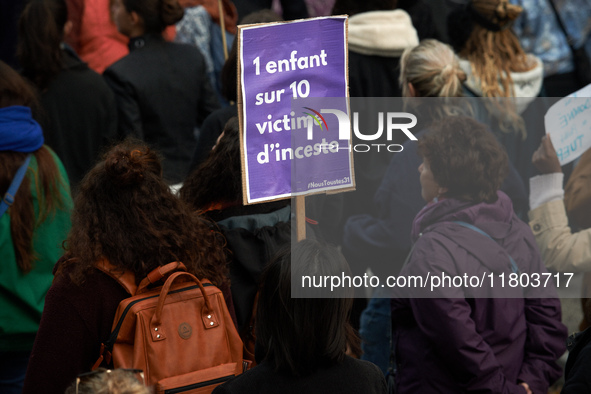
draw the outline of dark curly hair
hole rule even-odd
[[[228,204],[233,205],[242,203],[242,184],[240,150],[238,117],[233,117],[226,124],[221,138],[208,157],[196,170],[187,177],[180,191],[180,197],[194,209],[200,211],[208,211],[213,204]]]
[[[190,272],[201,278],[208,278],[219,287],[226,282],[227,270],[221,235],[211,229],[209,225],[173,194],[161,177],[162,170],[159,156],[142,143],[128,140],[111,149],[104,157],[84,178],[75,200],[71,231],[66,242],[67,264],[72,266],[71,278],[74,283],[83,283],[87,273],[98,260],[106,259],[118,269],[133,271],[138,282],[156,267],[175,261],[182,261]]]
[[[471,118],[458,116],[445,118],[434,125],[429,133],[418,141],[418,150],[422,157],[428,162],[435,181],[441,186],[447,188],[446,197],[478,203],[483,202],[493,203],[497,200],[497,192],[508,173],[509,169],[507,153],[485,125]]]

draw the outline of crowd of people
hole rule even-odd
[[[591,153],[585,152],[575,165],[561,166],[542,116],[552,103],[587,85],[580,58],[591,54],[591,1],[473,0],[449,6],[444,14],[433,11],[434,0],[338,0],[329,2],[286,1],[270,10],[271,2],[238,0],[214,2],[191,0],[31,0],[11,9],[15,38],[0,58],[0,347],[0,393],[147,393],[152,391],[142,371],[116,368],[108,357],[97,360],[109,338],[119,303],[135,294],[121,281],[130,277],[134,287],[170,262],[182,262],[187,272],[221,290],[234,329],[243,341],[244,372],[213,389],[217,393],[547,393],[551,385],[564,376],[563,393],[591,392],[589,373],[591,300],[583,293],[581,333],[568,342],[569,358],[564,371],[558,360],[567,350],[567,330],[561,320],[561,303],[551,282],[545,289],[450,287],[425,294],[418,289],[378,289],[361,297],[358,289],[346,288],[334,295],[318,288],[299,295],[293,279],[309,273],[325,278],[333,275],[428,276],[434,273],[477,278],[591,271]],[[348,15],[348,72],[350,97],[399,98],[402,106],[416,115],[415,140],[400,140],[401,153],[353,154],[357,191],[332,195],[316,195],[306,198],[307,240],[296,242],[291,200],[244,205],[241,164],[236,26],[329,14]]]

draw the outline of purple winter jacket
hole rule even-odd
[[[514,215],[510,199],[500,191],[496,203],[471,204],[453,199],[445,199],[427,206],[418,214],[413,225],[412,238],[415,245],[410,259],[399,275],[435,275],[439,274],[476,276],[486,279],[483,288],[453,288],[445,291],[436,289],[431,294],[439,298],[393,298],[392,303],[393,336],[398,372],[396,377],[399,393],[525,393],[525,389],[518,383],[526,382],[534,394],[546,394],[550,384],[560,377],[562,371],[555,361],[565,352],[567,333],[566,328],[561,322],[561,307],[554,288],[532,293],[520,288],[508,288],[507,276],[512,272],[507,252],[513,257],[521,273],[546,273],[530,228]],[[458,224],[453,221],[463,221],[482,229],[496,241]],[[399,297],[415,297],[407,288],[404,293],[399,289],[394,292]],[[498,275],[505,273],[505,288],[501,289],[501,282]],[[490,289],[490,273],[495,281]]]

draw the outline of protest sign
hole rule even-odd
[[[261,202],[318,192],[353,189],[354,185],[352,154],[349,148],[350,138],[343,140],[338,139],[339,128],[337,116],[322,114],[323,108],[337,109],[347,115],[347,54],[346,17],[325,17],[281,23],[239,26],[239,108],[245,204]],[[340,103],[315,101],[311,105],[309,99],[318,100],[325,97],[340,99]]]
[[[561,165],[564,165],[580,157],[585,151],[591,147],[591,85],[588,86],[560,100],[551,107],[546,114],[544,119],[546,132],[550,137],[557,153]]]

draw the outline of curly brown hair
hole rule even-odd
[[[204,212],[208,210],[212,204],[242,204],[242,183],[239,134],[239,123],[237,117],[232,117],[227,121],[220,139],[207,158],[197,169],[188,176],[179,192],[181,199],[190,205],[195,210]]]
[[[219,287],[227,281],[227,269],[221,235],[211,229],[209,225],[173,194],[161,177],[162,170],[160,160],[156,153],[140,142],[128,140],[111,149],[105,156],[84,178],[75,200],[71,231],[66,242],[67,263],[72,266],[71,279],[76,283],[80,284],[97,261],[104,259],[123,271],[129,270],[134,273],[138,282],[156,267],[175,261],[182,261],[190,272],[201,278],[207,278]]]
[[[507,153],[484,124],[467,117],[456,116],[446,118],[435,124],[429,133],[418,141],[418,150],[421,156],[429,163],[431,171],[435,180],[439,185],[448,189],[444,196],[477,203],[484,202],[492,203],[497,200],[497,191],[506,177],[509,170]]]

